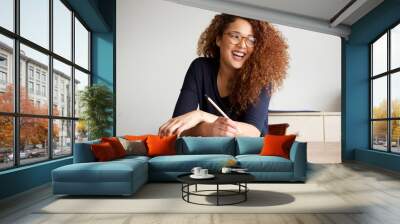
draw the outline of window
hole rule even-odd
[[[371,149],[395,153],[400,153],[400,23],[398,25],[388,30],[370,45],[371,57],[371,77],[370,79],[371,85]]]
[[[28,72],[30,81],[31,80],[35,79],[34,78],[34,76],[33,67],[31,66],[29,66],[29,71]]]
[[[46,86],[42,85],[42,96],[46,97]]]
[[[11,31],[15,30],[13,28],[14,25],[13,22],[14,12],[13,8],[14,0],[1,0],[0,3],[0,7],[1,11],[0,16],[0,26]]]
[[[34,85],[32,81],[29,81],[28,84],[28,90],[29,94],[33,94],[34,92]]]
[[[90,67],[90,33],[86,26],[77,16],[66,1],[58,0],[0,0],[0,26],[5,29],[0,29],[0,170],[10,169],[25,165],[72,155],[74,143],[77,135],[81,139],[87,139],[87,133],[85,124],[79,120],[79,113],[74,112],[79,96],[74,95],[84,86],[88,86],[91,74]],[[19,86],[15,89],[15,76],[19,81]],[[15,72],[15,65],[20,65]],[[20,58],[16,63],[14,58]],[[14,25],[14,21],[20,22]],[[14,133],[14,129],[19,131]]]
[[[6,91],[7,83],[7,59],[6,55],[0,53],[0,90],[1,92],[5,92]]]

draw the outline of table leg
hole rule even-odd
[[[198,191],[197,186],[197,184],[195,184],[195,192],[197,192]]]
[[[217,184],[217,206],[219,206],[219,184]]]
[[[245,201],[247,201],[247,191],[248,193],[247,185],[247,181],[245,184]]]

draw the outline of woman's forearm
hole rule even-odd
[[[205,137],[207,136],[211,136],[211,132],[210,128],[209,123],[212,123],[219,117],[215,115],[210,113],[199,110],[199,113],[201,118],[201,122],[200,122],[195,126],[182,132],[181,136],[201,136]],[[238,127],[239,131],[236,136],[241,136],[258,137],[260,136],[260,132],[257,128],[250,124],[242,122],[234,121]]]
[[[193,127],[182,132],[181,135],[182,136],[200,136],[205,137],[210,136],[210,132],[208,131],[209,129],[207,125],[209,123],[205,122],[200,122],[200,123]]]
[[[260,137],[261,132],[254,126],[250,124],[242,122],[235,121],[235,122],[238,127],[239,131],[237,135],[238,136],[256,137]]]

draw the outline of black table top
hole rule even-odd
[[[225,173],[227,174],[219,173],[211,173],[216,177],[209,179],[194,179],[189,176],[193,173],[188,173],[186,174],[178,175],[177,180],[183,183],[190,184],[227,184],[246,183],[251,182],[255,180],[254,176],[248,173]]]

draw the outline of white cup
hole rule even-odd
[[[201,169],[200,172],[200,176],[207,176],[208,174],[208,169]]]
[[[229,173],[233,170],[231,168],[227,167],[222,167],[222,168],[221,172],[224,173]]]
[[[196,167],[192,168],[191,172],[195,175],[199,176],[200,175],[201,175],[200,171],[202,170],[202,167]]]

